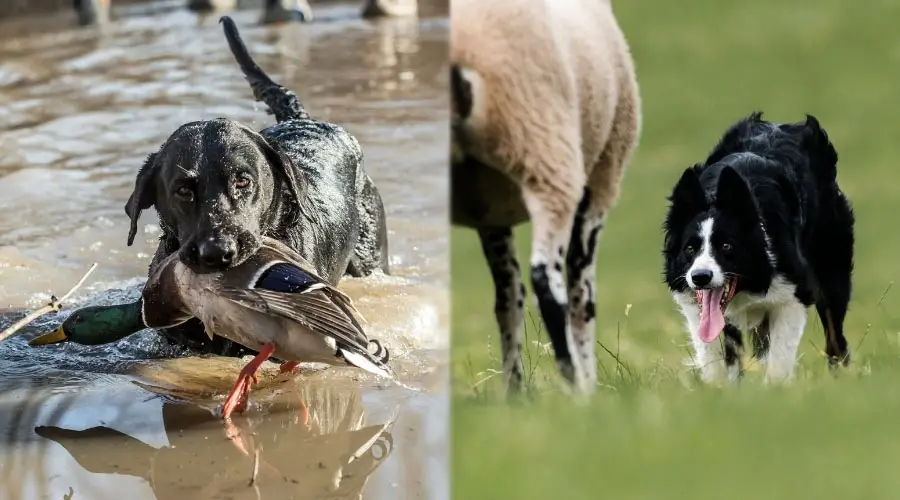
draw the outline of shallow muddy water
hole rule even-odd
[[[246,359],[185,356],[147,330],[113,345],[28,347],[25,341],[57,324],[79,305],[127,302],[137,297],[159,234],[153,210],[143,213],[135,245],[125,246],[128,224],[123,208],[143,159],[183,122],[225,116],[261,129],[273,122],[253,97],[229,52],[215,14],[203,17],[177,7],[113,12],[115,21],[102,28],[77,29],[51,17],[0,23],[0,307],[0,329],[70,288],[94,261],[100,266],[60,314],[48,314],[0,345],[0,500],[69,498],[73,500],[201,498],[268,499],[359,498],[372,499],[447,498],[447,223],[447,17],[424,9],[418,19],[359,20],[357,5],[316,4],[316,23],[260,27],[257,9],[231,12],[256,60],[278,81],[295,90],[315,117],[341,124],[357,137],[364,150],[367,169],[380,188],[388,214],[392,275],[343,280],[341,285],[368,321],[368,333],[389,345],[400,380],[419,390],[391,386],[350,369],[310,370],[296,377],[278,376],[275,364],[266,365],[247,412],[232,419],[242,435],[236,443],[226,439],[224,424],[213,415]],[[257,480],[249,484],[258,455]]]

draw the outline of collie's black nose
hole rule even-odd
[[[709,284],[712,280],[713,276],[713,271],[706,269],[699,269],[691,272],[691,279],[695,287],[704,287]]]
[[[210,269],[225,269],[230,266],[236,254],[236,245],[234,241],[226,240],[207,239],[200,242],[197,247],[197,254],[199,262],[204,266]]]

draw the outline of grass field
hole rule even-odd
[[[667,0],[613,1],[635,57],[644,105],[644,127],[639,150],[626,176],[621,201],[611,216],[600,244],[598,263],[598,333],[601,385],[589,405],[575,407],[554,389],[557,378],[551,358],[533,341],[548,342],[540,332],[536,307],[527,314],[528,365],[534,396],[529,403],[506,405],[500,394],[499,340],[492,311],[493,287],[474,231],[455,228],[452,234],[453,339],[453,493],[455,498],[662,499],[900,498],[900,447],[895,442],[900,424],[900,289],[890,287],[900,276],[900,139],[900,32],[893,23],[900,18],[900,3],[880,0],[866,2],[838,1],[675,2]],[[814,311],[810,311],[796,382],[786,387],[763,387],[760,372],[750,372],[742,387],[723,390],[702,387],[683,363],[689,352],[682,320],[661,280],[661,230],[667,195],[684,168],[706,156],[728,124],[758,108],[774,121],[797,121],[807,112],[817,115],[839,151],[839,181],[857,213],[856,273],[846,331],[854,354],[851,368],[831,377],[822,358],[823,330]],[[517,231],[521,262],[528,263],[528,226]]]

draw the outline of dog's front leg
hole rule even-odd
[[[699,335],[700,309],[695,300],[692,292],[673,294],[674,299],[681,309],[682,313],[685,318],[690,335],[694,353],[690,364],[699,370],[701,378],[704,382],[710,383],[722,380],[726,373],[725,358],[720,341],[716,341],[708,343],[703,341]]]
[[[805,326],[807,314],[806,306],[799,302],[793,301],[776,307],[769,315],[770,329],[770,340],[766,361],[767,368],[765,382],[784,381],[790,379],[793,375],[797,352]]]

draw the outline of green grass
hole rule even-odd
[[[896,222],[900,209],[900,32],[893,23],[900,18],[900,3],[875,0],[867,2],[835,1],[676,2],[665,0],[613,2],[636,59],[644,107],[644,127],[639,150],[625,177],[622,199],[610,217],[599,247],[597,296],[600,387],[588,405],[576,406],[559,393],[552,357],[534,342],[546,343],[535,308],[527,316],[529,384],[534,396],[522,404],[506,405],[501,390],[499,339],[492,311],[492,284],[474,231],[456,228],[452,232],[453,341],[453,490],[455,498],[664,499],[896,498],[900,489],[900,447],[894,443],[900,427],[900,292],[888,288],[900,275],[900,227]],[[661,280],[661,226],[668,192],[686,166],[703,159],[730,123],[758,108],[772,121],[800,121],[806,111],[819,117],[839,151],[839,180],[857,213],[856,273],[846,331],[853,350],[853,366],[833,378],[826,368],[822,327],[812,310],[801,349],[797,380],[787,387],[764,387],[760,372],[751,372],[740,388],[716,389],[701,386],[683,362],[690,355],[682,320]],[[520,261],[528,262],[528,226],[517,229]]]

